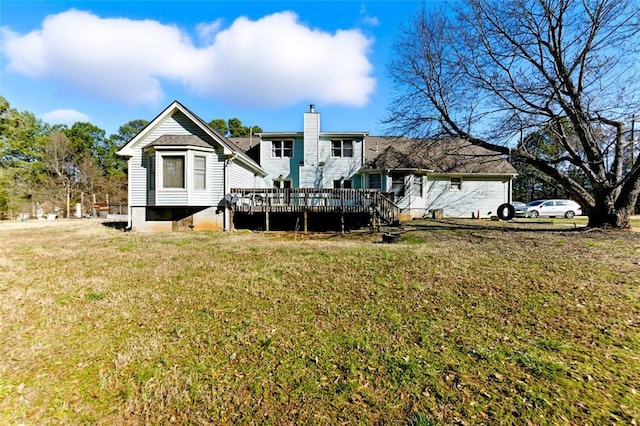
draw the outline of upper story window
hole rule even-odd
[[[450,179],[450,189],[453,190],[461,190],[461,185],[462,183],[461,178],[457,177],[453,177],[451,178]]]
[[[271,142],[272,144],[272,158],[289,158],[293,157],[293,140],[276,140]]]
[[[195,190],[202,190],[206,189],[206,156],[196,155],[194,157],[194,167],[193,171],[194,175],[193,188]]]
[[[162,156],[162,188],[185,188],[185,155],[172,155],[170,156]]]
[[[332,148],[332,157],[353,157],[353,140],[331,140]]]

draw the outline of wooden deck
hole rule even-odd
[[[379,190],[359,189],[333,189],[311,188],[281,189],[275,188],[233,188],[230,203],[230,207],[234,213],[266,213],[266,229],[268,230],[268,215],[272,213],[303,213],[306,232],[306,213],[369,214],[373,227],[382,223],[391,224],[398,222],[400,210],[391,199],[392,194],[383,193]]]

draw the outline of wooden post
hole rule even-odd
[[[307,210],[304,210],[303,215],[303,221],[304,233],[307,233],[308,229],[308,214]]]
[[[268,206],[265,210],[265,231],[268,232],[269,232],[269,210]]]

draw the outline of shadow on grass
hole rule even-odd
[[[103,226],[119,230],[128,231],[127,225],[127,221],[115,221],[111,220],[113,221],[106,221],[102,222]]]
[[[580,233],[589,232],[595,230],[584,225],[574,223],[558,224],[551,221],[534,221],[518,222],[514,221],[506,222],[509,226],[504,226],[505,222],[496,222],[476,221],[472,223],[460,220],[434,220],[430,219],[427,221],[420,221],[417,223],[407,223],[403,233],[410,230],[431,231],[447,231],[458,230],[481,231],[497,231],[507,233],[519,232],[562,233]]]

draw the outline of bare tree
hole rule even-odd
[[[49,137],[45,144],[43,162],[49,178],[45,185],[49,190],[50,198],[59,202],[64,202],[66,209],[66,217],[70,218],[70,209],[71,197],[74,190],[81,185],[81,180],[79,175],[79,171],[74,160],[75,151],[71,143],[64,133],[58,132],[54,132]]]
[[[629,144],[637,144],[629,130],[630,118],[640,105],[638,79],[640,39],[640,4],[635,0],[464,0],[447,9],[422,10],[403,30],[390,65],[390,74],[396,85],[397,95],[390,107],[389,123],[394,131],[416,137],[456,137],[505,155],[538,171],[554,181],[583,206],[592,227],[627,227],[640,190],[640,160],[629,156]],[[540,131],[552,136],[547,139],[556,145],[557,156],[541,156],[524,141]],[[574,179],[577,170],[582,179]]]

